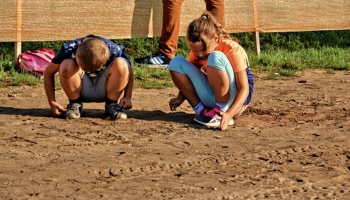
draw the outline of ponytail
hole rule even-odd
[[[231,38],[229,34],[225,31],[221,24],[214,16],[211,12],[207,11],[204,11],[202,15],[198,18],[194,20],[189,24],[186,35],[188,41],[190,41],[194,43],[197,42],[202,42],[204,46],[205,49],[207,45],[207,41],[213,38],[214,38],[215,34],[219,35],[219,40],[223,39],[223,38],[238,40],[234,38]]]

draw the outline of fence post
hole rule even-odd
[[[21,42],[15,42],[14,44],[15,56],[14,54],[15,57],[14,58],[16,63],[18,57],[21,52]]]
[[[259,57],[260,53],[260,47],[259,30],[259,24],[258,11],[257,0],[253,0],[253,11],[254,21],[255,33],[254,31],[253,36],[255,52]]]
[[[253,33],[253,37],[254,43],[255,52],[259,57],[260,53],[260,42],[259,33],[260,32],[256,31]]]
[[[17,60],[18,56],[21,52],[22,42],[21,43],[22,39],[21,35],[22,31],[21,32],[22,24],[22,0],[17,0],[17,16],[16,33],[16,40],[14,45],[15,57],[15,61]]]

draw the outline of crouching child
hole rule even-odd
[[[84,102],[105,102],[105,114],[113,120],[118,119],[125,119],[127,116],[123,109],[132,109],[132,104],[131,100],[134,78],[133,68],[124,50],[124,47],[113,42],[105,38],[93,35],[87,35],[87,36],[64,43],[59,51],[46,68],[44,72],[44,85],[49,105],[50,105],[53,115],[58,116],[62,116],[67,119],[75,119],[80,118]],[[55,86],[54,75],[59,72],[60,83],[69,101],[69,103],[66,108],[63,107],[56,102],[55,91]]]

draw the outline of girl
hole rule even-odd
[[[253,91],[254,80],[249,68],[249,63],[246,51],[238,44],[237,39],[230,37],[210,12],[206,11],[197,19],[196,19],[189,24],[186,36],[187,44],[191,50],[189,54],[188,60],[178,56],[172,59],[169,65],[170,74],[175,85],[179,90],[178,96],[169,101],[170,110],[174,110],[183,103],[186,99],[194,110],[196,114],[195,121],[203,125],[210,127],[220,127],[221,130],[225,130],[228,125],[234,125],[233,119],[237,118],[246,109],[250,102]]]

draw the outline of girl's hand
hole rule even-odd
[[[125,109],[127,110],[132,108],[132,103],[130,98],[129,97],[125,97],[121,99],[119,103],[119,105],[123,108],[121,109]]]
[[[59,116],[63,115],[63,113],[67,110],[64,108],[56,102],[51,102],[51,104],[50,104],[52,112],[54,116]]]
[[[175,111],[177,107],[179,107],[184,101],[185,100],[178,97],[174,98],[172,98],[169,102],[170,109],[171,111]]]
[[[219,115],[221,116],[220,129],[223,130],[227,129],[229,122],[232,118],[229,114],[224,112],[220,112]]]

